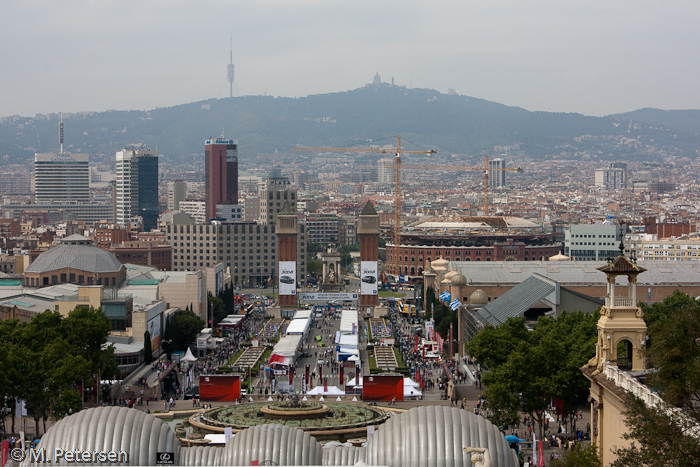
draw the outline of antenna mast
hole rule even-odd
[[[230,40],[230,62],[228,65],[228,80],[230,84],[230,97],[232,97],[233,86],[234,78],[234,65],[232,59],[232,37]]]
[[[64,124],[62,118],[62,113],[61,115],[61,119],[59,123],[59,137],[60,149],[60,153],[63,153],[64,135]]]

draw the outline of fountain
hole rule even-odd
[[[298,394],[294,394],[289,401],[271,404],[262,407],[260,410],[265,418],[269,420],[297,420],[323,418],[328,416],[330,412],[330,408],[326,405],[316,402],[300,402]]]
[[[382,424],[392,415],[380,407],[337,402],[300,401],[298,395],[294,394],[285,402],[258,402],[224,406],[206,410],[190,417],[189,422],[199,433],[223,433],[228,426],[235,433],[253,426],[274,423],[298,428],[319,439],[340,439],[344,440],[366,434],[367,426]]]

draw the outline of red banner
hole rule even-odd
[[[241,381],[239,375],[203,375],[199,377],[200,397],[200,401],[237,401],[241,396]]]
[[[9,450],[9,441],[7,440],[3,440],[1,446],[1,466],[3,467],[7,464],[8,460]]]
[[[363,379],[363,390],[362,395],[364,401],[395,401],[404,401],[403,376],[379,375],[375,376],[365,376]]]

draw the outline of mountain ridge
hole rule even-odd
[[[537,160],[568,153],[620,160],[649,159],[656,152],[695,158],[700,147],[700,110],[674,110],[644,109],[602,117],[592,117],[574,113],[557,113],[527,110],[469,96],[446,94],[433,90],[380,84],[362,87],[353,90],[295,98],[264,96],[245,96],[201,101],[143,111],[130,110],[80,113],[65,118],[65,151],[84,152],[108,159],[125,146],[142,143],[159,151],[174,162],[190,155],[202,153],[204,139],[222,134],[239,140],[239,154],[251,160],[261,154],[286,153],[295,145],[314,146],[341,146],[364,145],[400,134],[408,141],[414,141],[441,154],[462,154],[475,156],[501,148]],[[22,163],[32,159],[35,152],[54,152],[58,150],[57,119],[55,114],[49,119],[25,117],[5,118],[0,125],[0,154],[2,163]]]

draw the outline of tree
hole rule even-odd
[[[648,382],[674,410],[648,407],[644,402],[630,395],[626,398],[625,418],[630,431],[623,437],[633,442],[630,447],[617,449],[615,466],[700,466],[700,440],[694,435],[700,422],[700,408],[697,404],[700,396],[700,304],[691,297],[676,291],[663,302],[646,308],[645,318],[647,322],[649,339],[646,354],[655,371],[649,375]]]
[[[22,392],[22,397],[26,402],[27,412],[34,418],[38,432],[39,420],[44,421],[44,432],[46,429],[45,423],[48,418],[50,408],[56,404],[62,390],[70,389],[75,383],[90,380],[90,364],[80,355],[71,354],[71,347],[65,340],[58,338],[38,350],[25,347],[23,354],[24,366],[20,381]],[[25,326],[23,340],[31,339],[32,326]]]
[[[78,306],[61,322],[62,335],[66,336],[67,341],[73,346],[77,354],[82,355],[90,365],[90,374],[96,376],[99,388],[101,380],[107,378],[111,379],[119,375],[119,369],[112,345],[107,345],[107,339],[112,327],[109,318],[98,308]]]
[[[16,398],[25,400],[27,411],[34,419],[38,428],[40,419],[46,422],[50,414],[56,420],[70,412],[76,412],[82,408],[82,400],[76,388],[80,385],[91,384],[93,375],[107,374],[112,375],[118,370],[112,346],[105,346],[107,334],[111,328],[109,321],[99,310],[79,306],[64,319],[59,313],[48,310],[35,316],[29,323],[20,323],[15,320],[0,323],[0,369],[0,387],[4,391],[0,396],[7,396],[13,411]]]
[[[208,293],[208,305],[207,310],[211,310],[212,304],[214,309],[213,314],[213,322],[210,327],[213,328],[219,323],[227,316],[226,307],[222,299],[218,297],[215,297]]]
[[[510,318],[504,323],[497,327],[489,325],[485,326],[483,330],[467,343],[467,352],[474,360],[490,368],[496,368],[506,362],[510,356],[517,348],[520,342],[527,341],[530,337],[530,331],[527,329],[524,318]]]
[[[539,437],[543,436],[544,413],[551,401],[558,399],[564,416],[572,417],[578,407],[585,403],[589,383],[579,370],[595,353],[595,344],[597,337],[597,316],[579,312],[571,313],[564,312],[558,317],[540,317],[532,332],[528,330],[524,318],[510,318],[498,327],[488,326],[467,344],[467,351],[478,363],[486,365],[491,370],[484,375],[483,380],[487,388],[485,392],[489,406],[493,409],[495,422],[510,424],[518,420],[520,411],[526,413],[540,426]]]
[[[175,351],[186,350],[189,344],[195,340],[198,334],[204,327],[204,321],[198,317],[195,313],[189,310],[177,310],[169,319],[165,332],[166,348],[168,355]]]
[[[144,334],[144,359],[145,363],[150,363],[153,359],[151,341],[151,336],[149,331],[147,330]]]
[[[428,286],[426,290],[424,283],[421,286],[421,297],[424,297],[424,302],[426,307],[425,314],[426,321],[432,318],[431,304],[435,303],[436,300],[435,295],[435,291],[433,287],[429,287]]]
[[[77,389],[71,388],[66,388],[61,390],[59,395],[51,409],[51,418],[55,421],[59,420],[70,414],[80,411],[83,408],[81,395]]]
[[[564,453],[563,457],[553,461],[548,465],[551,467],[602,467],[602,462],[597,452],[597,448],[595,445],[591,444],[586,445],[581,443],[577,443],[568,451]]]
[[[625,403],[626,407],[624,414],[629,431],[622,437],[634,442],[630,447],[615,449],[616,458],[613,467],[664,467],[668,466],[685,467],[695,467],[700,466],[700,440],[691,433],[697,430],[698,419],[688,416],[682,412],[668,412],[662,409],[648,407],[641,399],[628,395]]]
[[[697,301],[688,295],[683,293],[676,289],[672,294],[668,296],[661,302],[657,302],[649,304],[640,301],[640,305],[644,313],[644,319],[649,329],[657,322],[665,318],[682,309],[689,307],[697,306]]]

